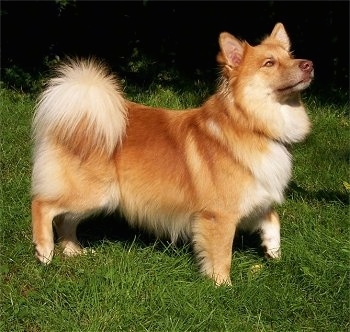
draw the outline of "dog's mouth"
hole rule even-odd
[[[313,78],[313,71],[311,74],[306,77],[305,77],[296,83],[291,85],[281,87],[276,90],[281,93],[286,93],[290,92],[299,91],[303,90],[309,86]]]
[[[298,85],[303,83],[303,81],[299,81],[299,82],[293,85],[292,85],[285,87],[277,89],[277,91],[281,92],[285,92],[289,90],[291,90],[298,86]]]
[[[294,84],[280,88],[277,89],[278,92],[283,93],[295,91],[299,91],[304,89],[308,87],[310,84],[313,78],[309,77],[310,78],[301,80]]]

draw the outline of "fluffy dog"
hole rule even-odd
[[[310,122],[300,97],[300,92],[309,86],[314,74],[313,63],[308,60],[293,58],[290,53],[290,41],[283,25],[277,22],[271,34],[258,45],[252,46],[226,32],[219,35],[220,51],[216,59],[221,67],[221,80],[216,93],[198,108],[178,111],[150,107],[129,101],[122,94],[119,81],[101,62],[91,59],[66,61],[58,67],[55,78],[50,79],[38,101],[33,122],[33,134],[35,142],[32,181],[32,227],[37,259],[46,264],[51,262],[54,251],[54,225],[65,255],[75,255],[83,251],[76,238],[76,227],[83,218],[98,211],[112,212],[118,209],[132,225],[143,228],[159,237],[168,237],[174,242],[181,237],[191,241],[201,272],[214,280],[216,284],[231,284],[230,275],[233,240],[237,228],[252,232],[259,231],[266,256],[280,258],[280,220],[272,206],[283,201],[284,193],[291,176],[292,163],[288,145],[302,141],[310,131]]]

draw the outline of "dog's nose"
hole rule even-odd
[[[301,60],[299,64],[299,68],[303,71],[307,72],[311,72],[313,69],[313,65],[312,61],[306,60]]]

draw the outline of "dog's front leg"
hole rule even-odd
[[[57,215],[56,209],[49,203],[41,200],[35,197],[32,201],[32,222],[33,238],[33,242],[35,246],[35,254],[38,260],[45,264],[49,264],[52,260],[54,248],[53,222],[53,218]]]
[[[260,234],[262,242],[262,247],[265,253],[265,257],[276,259],[281,257],[280,240],[280,223],[278,214],[274,211],[270,211],[261,219],[259,229],[260,227]]]
[[[202,273],[215,281],[216,285],[223,285],[221,284],[231,285],[230,273],[231,267],[233,239],[236,227],[236,223],[231,216],[224,216],[214,212],[208,211],[203,211],[194,220],[192,225],[193,243],[195,253]]]

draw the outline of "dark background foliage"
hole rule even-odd
[[[265,34],[269,34],[276,22],[283,22],[290,36],[295,57],[314,60],[316,77],[314,85],[332,91],[343,89],[348,93],[349,81],[349,1],[341,1],[180,1],[2,1],[1,6],[1,52],[2,80],[10,84],[16,84],[14,76],[33,77],[47,69],[47,65],[52,60],[69,55],[85,56],[92,55],[105,59],[119,75],[146,85],[154,79],[161,70],[176,71],[192,80],[198,79],[214,81],[217,75],[217,68],[215,57],[218,50],[218,36],[221,31],[227,31],[255,45]],[[138,57],[147,59],[148,66],[137,69],[132,69]]]

